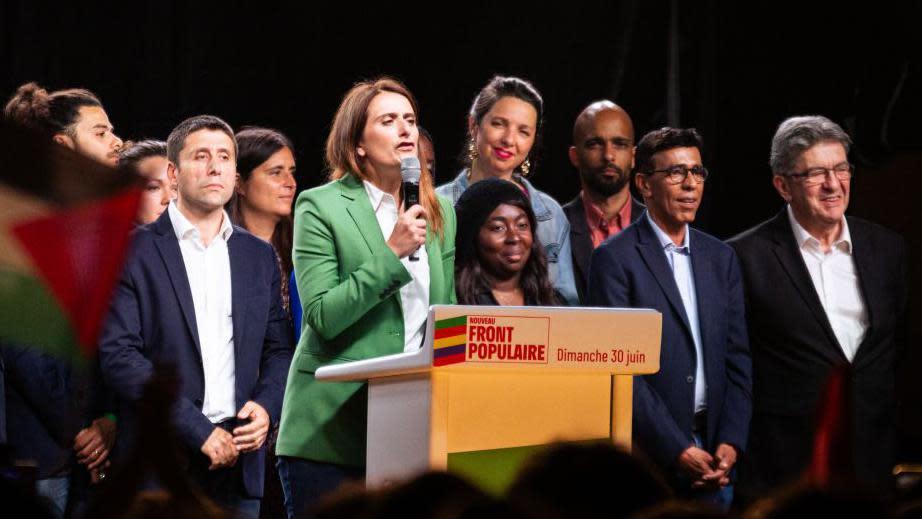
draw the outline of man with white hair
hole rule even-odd
[[[748,454],[741,467],[741,492],[756,494],[802,475],[811,458],[818,409],[828,377],[837,367],[848,366],[850,384],[843,396],[849,405],[851,427],[838,431],[851,442],[847,452],[830,453],[841,461],[850,457],[856,478],[874,486],[885,484],[895,458],[895,362],[904,338],[907,292],[907,246],[900,236],[875,224],[846,215],[855,170],[846,157],[852,140],[837,124],[822,116],[791,117],[780,125],[773,139],[770,160],[775,188],[786,204],[779,214],[729,241],[736,251],[742,267],[753,372],[753,413]]]

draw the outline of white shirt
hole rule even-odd
[[[411,281],[400,288],[400,301],[403,312],[405,328],[404,333],[405,340],[404,351],[415,351],[421,347],[425,331],[425,326],[428,314],[430,274],[426,249],[424,245],[417,250],[418,261],[409,261],[409,256],[399,259],[411,276]],[[385,241],[389,239],[396,225],[398,217],[398,209],[395,198],[390,194],[383,191],[368,181],[362,181]]]
[[[824,252],[819,241],[811,235],[796,219],[789,204],[787,212],[797,244],[823,308],[837,340],[847,359],[851,362],[867,332],[868,326],[867,310],[861,292],[853,255],[849,229],[845,218],[843,217],[841,235],[835,240],[828,252]]]
[[[678,288],[691,329],[696,355],[696,366],[694,384],[694,407],[696,413],[703,411],[707,408],[706,383],[704,367],[704,359],[698,314],[696,290],[690,256],[690,231],[688,225],[685,226],[684,240],[682,245],[677,247],[669,236],[663,231],[659,227],[650,216],[648,211],[647,217],[664,251],[667,260],[673,272],[674,279]]]
[[[168,207],[169,217],[178,240],[191,290],[201,351],[204,376],[204,394],[202,413],[214,424],[236,416],[235,387],[235,363],[232,312],[231,275],[227,242],[233,231],[228,215],[224,212],[220,232],[207,247],[203,244],[199,231],[178,209],[174,200]]]

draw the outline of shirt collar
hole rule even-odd
[[[585,190],[581,190],[580,194],[586,213],[587,218],[593,228],[599,228],[601,222],[605,221],[603,212],[592,202],[586,194]],[[610,219],[605,222],[610,225],[613,221],[618,221],[618,227],[623,229],[630,218],[631,205],[631,201],[629,198],[619,211]]]
[[[396,208],[396,201],[392,195],[383,191],[372,183],[366,180],[363,180],[363,184],[374,212],[377,212],[380,207],[383,203],[388,202]]]
[[[789,221],[791,225],[798,247],[803,248],[808,244],[812,244],[819,247],[819,241],[808,232],[796,219],[789,203],[786,208]],[[839,249],[851,255],[852,245],[847,219],[843,217],[842,222],[842,229],[838,238],[833,242],[832,247]]]
[[[524,189],[524,193],[529,200],[537,220],[542,221],[551,218],[551,211],[543,201],[540,196],[540,194],[526,178],[515,173],[515,179]],[[470,183],[468,178],[469,168],[463,168],[455,180],[457,198],[469,187]]]
[[[649,211],[646,211],[645,214],[648,221],[654,231],[661,246],[665,250],[676,250],[690,253],[690,231],[689,227],[686,223],[683,242],[681,246],[676,246],[671,239],[655,222],[650,215]]]
[[[190,238],[196,240],[200,240],[200,234],[198,230],[181,212],[177,206],[175,198],[168,206],[168,212],[173,228],[178,240]],[[229,216],[226,211],[222,211],[222,223],[218,235],[226,242],[230,237],[233,231],[233,226],[231,225]]]

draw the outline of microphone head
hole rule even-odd
[[[417,183],[418,185],[421,174],[421,167],[419,159],[415,157],[406,157],[401,159],[401,174],[403,182]]]

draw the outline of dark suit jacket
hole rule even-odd
[[[746,296],[748,325],[754,368],[754,416],[750,458],[752,470],[745,470],[743,477],[754,485],[775,485],[797,475],[806,467],[812,448],[813,420],[827,376],[834,367],[848,362],[835,337],[795,240],[785,209],[778,215],[730,240],[740,259]],[[907,267],[905,242],[897,234],[858,218],[848,217],[854,260],[869,320],[869,329],[852,362],[855,461],[858,472],[872,481],[884,479],[893,462],[895,405],[894,358],[900,342],[899,333],[903,324],[907,297]]]
[[[84,380],[67,361],[50,356],[33,347],[26,347],[3,344],[0,348],[4,365],[6,417],[8,421],[7,438],[12,459],[34,461],[37,465],[39,479],[62,476],[68,473],[74,460],[73,442],[76,435],[85,424],[84,413],[88,388]]]
[[[674,468],[681,452],[693,445],[694,405],[694,376],[696,372],[696,353],[688,318],[666,256],[646,216],[602,244],[591,256],[588,303],[595,306],[653,308],[663,315],[660,367],[659,373],[634,378],[634,441],[639,448],[663,467]],[[727,443],[742,451],[746,446],[751,410],[751,362],[747,342],[741,281],[737,259],[732,249],[711,236],[690,228],[691,262],[695,284],[707,388],[707,431],[702,439],[706,450],[712,453],[718,444]]]
[[[192,296],[180,248],[167,211],[156,221],[137,230],[122,276],[116,288],[108,318],[101,335],[100,358],[104,376],[121,398],[134,402],[141,396],[143,387],[158,364],[173,363],[180,380],[179,397],[172,411],[173,426],[190,454],[204,456],[199,449],[215,428],[201,412],[204,395],[204,374]],[[274,424],[279,419],[286,377],[292,354],[288,319],[283,309],[280,294],[280,274],[276,256],[271,246],[235,225],[228,244],[231,271],[235,366],[235,396],[237,409],[250,399],[266,409]],[[246,494],[257,497],[262,496],[265,446],[257,452],[242,455],[236,463],[241,464]],[[126,410],[124,421],[133,422],[133,412]],[[130,433],[131,425],[120,423],[120,429]]]
[[[578,195],[562,207],[570,223],[571,250],[573,258],[574,276],[580,304],[586,304],[586,288],[589,276],[589,268],[590,256],[594,248],[585,214],[582,196]],[[645,206],[631,196],[631,224],[645,211]]]

